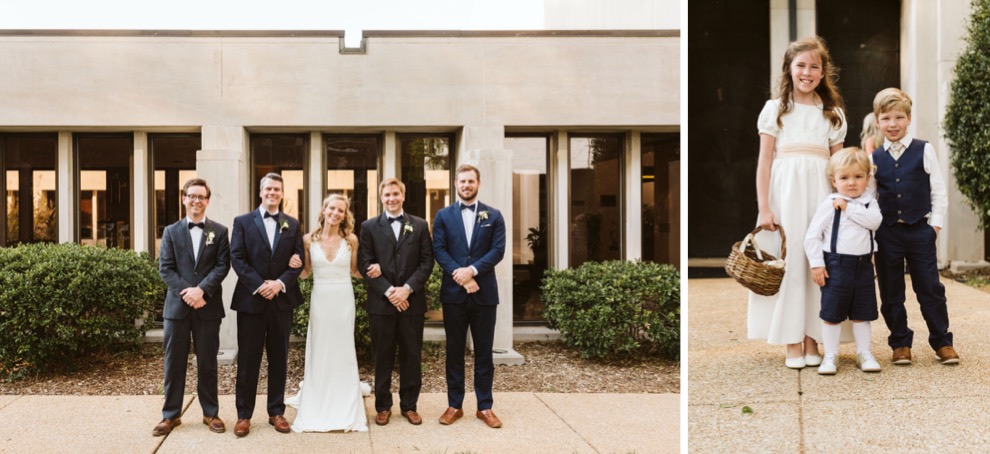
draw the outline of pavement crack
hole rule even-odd
[[[803,406],[804,402],[803,389],[802,374],[803,370],[798,370],[798,414],[799,436],[799,441],[798,452],[805,453],[805,434],[804,427]]]
[[[541,398],[538,393],[533,393],[534,397],[535,397],[551,412],[561,421],[576,435],[590,447],[596,454],[601,452],[587,439],[578,431],[572,426],[568,422]]]

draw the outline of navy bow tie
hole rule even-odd
[[[404,215],[399,215],[401,216],[393,217],[388,217],[388,219],[390,223],[399,222],[403,222],[404,220]]]
[[[205,222],[193,223],[195,222],[189,222],[188,224],[188,228],[191,229],[195,227],[198,227],[202,229],[205,229]]]
[[[467,205],[463,205],[462,203],[461,208],[462,210],[469,209],[467,210],[475,211],[476,206],[475,204]]]
[[[269,212],[265,212],[264,214],[264,218],[271,218],[277,220],[278,218],[278,213],[273,214]]]

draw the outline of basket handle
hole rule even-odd
[[[758,232],[763,231],[762,227],[757,226],[752,232],[745,237],[740,246],[740,252],[744,252],[747,243],[752,242],[755,251],[759,260],[763,261],[761,252],[756,243],[755,236]],[[786,259],[786,238],[784,230],[781,225],[777,225],[777,230],[780,234],[781,238],[781,254],[780,259],[782,260]]]

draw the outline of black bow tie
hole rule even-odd
[[[277,220],[278,220],[278,213],[273,214],[269,212],[265,212],[264,214],[264,218],[271,218]]]
[[[403,222],[404,220],[404,215],[399,215],[401,216],[393,217],[388,217],[388,219],[390,223],[399,222]]]
[[[467,205],[463,205],[462,203],[461,208],[462,210],[469,209],[467,210],[475,211],[476,206],[475,204]]]
[[[198,227],[202,229],[205,229],[205,222],[193,223],[195,222],[189,222],[188,224],[188,228],[191,229],[195,227]]]

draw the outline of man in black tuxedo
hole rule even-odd
[[[297,281],[302,268],[289,266],[294,256],[302,257],[304,253],[301,228],[297,220],[279,211],[283,195],[283,179],[278,173],[269,173],[262,178],[260,185],[261,206],[256,210],[234,219],[231,246],[231,264],[238,278],[230,307],[237,312],[238,348],[236,391],[236,403],[238,418],[234,431],[235,435],[242,437],[248,434],[255,405],[263,349],[268,359],[268,391],[267,408],[270,423],[279,432],[288,433],[291,427],[283,416],[285,409],[284,394],[287,371],[287,361],[293,309],[302,303],[302,295]]]
[[[446,376],[448,391],[448,408],[438,421],[447,426],[463,416],[462,405],[465,393],[464,374],[465,365],[464,358],[467,332],[470,327],[475,354],[474,385],[477,402],[476,417],[483,420],[489,427],[498,428],[503,424],[492,411],[493,399],[492,390],[494,371],[492,348],[494,341],[497,307],[499,300],[495,271],[495,266],[504,258],[506,237],[504,218],[497,209],[481,203],[477,199],[480,182],[480,170],[467,164],[457,167],[455,181],[459,202],[438,211],[433,226],[433,247],[436,260],[443,270],[441,286],[446,342]]]
[[[418,425],[423,422],[417,411],[417,403],[422,384],[421,359],[424,319],[426,308],[425,288],[434,265],[432,246],[428,223],[423,219],[403,212],[405,185],[396,178],[387,178],[380,184],[379,191],[385,213],[362,223],[359,247],[359,268],[364,276],[368,291],[366,307],[368,314],[374,352],[376,425],[386,425],[390,420],[392,402],[391,383],[396,347],[399,351],[400,373],[400,412],[411,424]]]
[[[230,246],[227,227],[204,217],[212,194],[205,180],[195,178],[186,182],[183,188],[183,201],[187,217],[167,227],[163,233],[160,254],[160,275],[168,287],[164,307],[164,388],[165,402],[162,409],[163,419],[153,430],[153,436],[167,435],[180,423],[191,334],[195,345],[198,381],[197,392],[203,412],[203,422],[212,432],[223,433],[226,427],[219,417],[217,356],[219,351],[219,334],[222,319],[225,315],[222,293],[222,282],[230,270]]]

